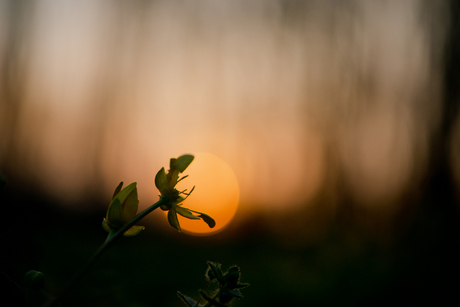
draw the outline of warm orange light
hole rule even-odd
[[[223,229],[231,221],[235,214],[238,206],[239,196],[239,189],[236,177],[230,166],[225,162],[219,158],[209,153],[200,152],[195,154],[195,159],[183,174],[190,176],[178,184],[177,189],[180,190],[187,188],[189,190],[195,185],[195,189],[188,199],[183,203],[184,207],[205,213],[215,219],[217,225],[213,228],[209,228],[203,221],[195,220],[190,220],[179,216],[179,222],[183,232],[196,235],[207,235],[216,233]]]

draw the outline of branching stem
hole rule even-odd
[[[143,211],[137,215],[129,222],[121,228],[116,230],[111,231],[108,235],[106,240],[98,249],[89,260],[86,265],[69,283],[62,291],[59,295],[55,297],[46,303],[45,303],[44,307],[50,307],[55,306],[81,279],[84,275],[95,263],[100,257],[106,249],[107,249],[129,229],[136,224],[143,218],[157,208],[166,203],[167,203],[168,199],[160,198],[160,200]]]

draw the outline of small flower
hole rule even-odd
[[[178,291],[177,294],[186,305],[190,307],[201,307],[208,306],[227,307],[235,297],[239,299],[243,297],[240,291],[240,289],[250,286],[248,283],[240,283],[241,272],[238,266],[234,265],[229,268],[227,272],[223,272],[219,263],[208,262],[208,269],[205,275],[206,278],[209,282],[205,289],[199,291],[200,295],[208,302],[203,305],[199,305],[201,298],[198,302]],[[206,293],[206,290],[212,281],[218,281],[218,288],[217,290]]]
[[[138,202],[139,204],[136,182],[134,182],[122,189],[123,182],[120,182],[113,195],[112,200],[107,211],[106,217],[103,221],[102,226],[107,232],[116,231],[132,220],[136,215],[138,208]],[[140,233],[146,227],[142,226],[134,225],[124,233],[124,236],[134,236]]]
[[[203,290],[199,293],[208,301],[212,303],[217,306],[223,306],[228,303],[234,298],[241,298],[243,297],[240,292],[240,289],[250,286],[248,283],[240,283],[240,279],[241,275],[239,267],[235,265],[230,267],[226,273],[222,272],[221,265],[217,263],[209,262],[208,263],[209,268],[205,276],[211,281],[216,279],[219,284],[219,292],[212,298],[207,295]]]
[[[170,168],[167,174],[163,168],[155,175],[155,184],[161,194],[160,197],[166,202],[159,207],[164,211],[168,211],[168,220],[171,226],[175,228],[180,232],[181,230],[177,215],[178,214],[189,219],[202,219],[212,229],[215,225],[215,221],[209,216],[203,213],[186,208],[181,206],[181,203],[191,194],[195,187],[193,187],[189,193],[185,192],[188,190],[179,191],[175,188],[176,184],[189,176],[185,176],[179,179],[179,174],[185,171],[186,168],[190,165],[194,158],[192,155],[183,155],[176,159],[174,158],[170,159]],[[185,197],[180,196],[185,194]],[[198,213],[196,215],[192,213]]]

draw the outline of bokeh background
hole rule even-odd
[[[44,272],[48,293],[55,295],[105,239],[106,233],[99,227],[117,182],[138,182],[141,210],[157,200],[159,194],[153,184],[154,174],[170,160],[184,153],[207,152],[225,161],[235,174],[239,185],[239,207],[230,225],[212,236],[195,236],[177,233],[157,211],[142,221],[148,229],[136,238],[122,240],[102,257],[97,265],[65,300],[62,306],[182,306],[176,291],[198,298],[197,290],[205,287],[204,274],[208,260],[241,267],[242,281],[251,283],[235,306],[361,306],[406,303],[459,301],[459,260],[460,122],[458,114],[460,81],[460,13],[458,1],[274,1],[31,1],[1,0],[0,5],[0,171],[7,184],[1,193],[1,220],[0,255],[4,300],[14,299],[15,306],[22,304],[19,291],[9,281],[22,285],[23,274],[32,268]]]

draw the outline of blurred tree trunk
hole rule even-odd
[[[3,166],[8,167],[17,153],[17,133],[19,116],[25,92],[25,83],[27,72],[27,63],[26,59],[29,51],[25,43],[29,32],[30,17],[33,4],[22,1],[17,1],[11,0],[6,5],[8,13],[3,15],[8,16],[8,21],[4,23],[8,25],[6,33],[4,55],[0,64],[0,100],[2,104],[3,114],[0,115],[0,127],[2,131],[2,141],[0,151],[4,156],[0,157],[3,161]]]
[[[453,130],[458,118],[460,92],[460,2],[453,0],[449,3],[448,11],[451,15],[446,17],[446,36],[442,61],[442,97],[439,124],[433,132],[430,144],[430,154],[427,175],[422,187],[422,201],[408,233],[400,247],[402,251],[398,260],[402,260],[399,268],[403,273],[398,273],[399,279],[396,292],[400,292],[407,301],[414,301],[427,303],[427,300],[438,305],[443,305],[442,301],[451,304],[459,300],[457,293],[459,284],[455,282],[460,272],[460,244],[459,209],[456,191],[456,186],[453,175],[451,158]]]

